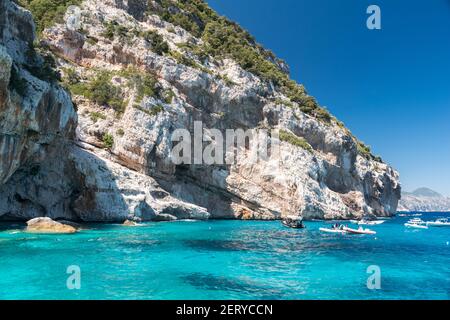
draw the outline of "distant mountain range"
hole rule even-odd
[[[450,197],[446,197],[442,195],[435,191],[428,188],[420,188],[412,192],[403,192],[402,197],[399,203],[398,211],[403,211],[410,212],[414,211],[423,212],[450,212]]]

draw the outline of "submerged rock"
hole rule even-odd
[[[124,226],[138,226],[139,224],[137,222],[129,220],[125,220],[123,223]]]
[[[50,218],[46,217],[35,218],[27,221],[27,225],[26,232],[35,233],[55,233],[59,234],[74,233],[77,231],[73,226],[68,225],[55,221]]]

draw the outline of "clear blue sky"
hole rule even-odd
[[[374,153],[380,155],[400,172],[403,189],[407,191],[423,186],[429,187],[450,196],[450,0],[409,1],[401,0],[228,0],[206,0],[220,14],[237,22],[255,36],[258,41],[290,64],[292,78],[305,85],[310,94],[348,126],[353,133],[371,147]],[[381,7],[382,30],[367,30],[366,25],[366,8],[373,3]]]

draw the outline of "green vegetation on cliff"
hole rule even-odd
[[[150,109],[147,109],[142,107],[139,105],[134,105],[133,107],[136,109],[141,111],[150,116],[155,116],[161,112],[165,111],[164,110],[164,107],[161,105],[159,104],[154,106]]]
[[[238,63],[244,69],[256,75],[264,81],[269,82],[278,88],[293,102],[297,103],[301,111],[327,123],[335,122],[340,127],[344,126],[324,108],[320,106],[314,97],[308,95],[304,87],[291,79],[285,70],[286,65],[284,61],[276,58],[274,54],[257,43],[253,36],[243,29],[236,23],[231,21],[224,17],[220,16],[213,10],[208,5],[204,0],[156,0],[159,6],[152,6],[149,0],[149,14],[157,13],[161,18],[190,32],[195,36],[202,39],[204,44],[200,46],[195,46],[191,44],[186,44],[184,49],[190,51],[201,60],[210,55],[216,58],[230,57]],[[357,145],[359,153],[366,158],[381,161],[381,158],[374,156],[368,148],[349,132]],[[178,57],[178,62],[201,69],[196,62],[186,58]],[[296,139],[287,133],[283,133],[283,137],[289,142],[305,146],[303,142]],[[294,106],[291,102],[284,105]]]
[[[272,85],[285,94],[287,98],[283,104],[291,107],[298,106],[301,111],[326,123],[335,123],[339,126],[344,126],[319,105],[315,98],[309,95],[303,86],[290,79],[285,62],[279,59],[269,50],[265,49],[246,31],[237,24],[219,15],[203,0],[147,0],[149,14],[157,14],[163,19],[190,32],[202,41],[202,45],[189,43],[178,46],[192,54],[188,55],[171,50],[161,34],[155,31],[141,31],[123,26],[115,21],[105,22],[103,36],[111,40],[117,38],[127,43],[136,36],[144,39],[150,44],[153,51],[161,55],[170,54],[178,63],[211,73],[205,63],[207,57],[211,56],[220,59],[229,57],[236,61],[242,68],[254,74],[264,81]],[[111,75],[100,74],[93,80],[82,82],[69,70],[66,74],[65,83],[73,93],[83,95],[101,105],[108,105],[119,113],[123,113],[125,106],[121,89],[111,84]],[[14,0],[31,11],[36,23],[38,33],[57,22],[61,22],[68,6],[81,4],[82,0]],[[162,91],[153,75],[145,75],[139,73],[127,78],[137,92],[135,102],[139,104],[144,97],[151,96],[167,103],[171,102],[173,94]],[[31,73],[44,80],[60,80],[51,56],[40,53],[43,59],[37,68],[28,68]],[[364,158],[382,161],[377,157],[373,156],[369,148],[352,136],[357,146],[358,151]],[[13,78],[17,92],[24,91],[24,86],[18,77]],[[292,136],[284,134],[286,141],[297,143]],[[234,84],[224,76],[223,80],[228,86]],[[95,43],[97,40],[86,35],[89,43]],[[170,28],[169,32],[176,33],[176,28]]]
[[[70,89],[73,94],[82,95],[101,106],[106,105],[113,108],[116,112],[120,114],[124,111],[125,105],[122,95],[122,90],[118,87],[114,86],[111,82],[111,75],[107,72],[99,72],[92,80],[85,82],[81,82],[71,85],[70,84]]]
[[[160,55],[164,54],[169,52],[169,46],[162,36],[155,31],[144,31],[142,35],[145,40],[150,43],[151,46],[153,51]]]
[[[111,134],[107,133],[105,133],[102,138],[102,140],[103,144],[106,149],[112,149],[112,148],[114,144],[114,138]]]
[[[103,114],[99,112],[97,112],[93,111],[95,112],[90,112],[90,116],[91,120],[95,123],[100,119],[105,120],[106,118],[107,117]]]
[[[251,35],[237,24],[219,15],[214,11],[202,0],[156,0],[159,6],[151,8],[150,13],[157,13],[165,20],[183,28],[204,41],[204,47],[196,48],[194,53],[200,56],[209,55],[218,58],[229,56],[239,63],[242,68],[258,76],[264,81],[270,82],[283,91],[290,100],[297,103],[302,111],[328,123],[333,120],[328,111],[320,107],[315,99],[307,94],[303,86],[290,79],[288,74],[283,69],[284,61],[277,59],[273,53],[259,45]]]
[[[304,138],[296,136],[296,135],[288,131],[284,130],[280,130],[279,135],[280,141],[283,141],[295,146],[300,147],[310,152],[314,152],[312,147]]]
[[[194,68],[206,73],[211,73],[211,71],[202,65],[201,65],[191,58],[187,57],[187,56],[176,51],[170,51],[170,56],[176,60],[178,64],[181,64],[189,67]]]
[[[119,76],[123,77],[128,80],[128,87],[132,89],[136,92],[135,101],[136,104],[140,104],[142,100],[146,97],[152,97],[160,100],[168,104],[172,102],[174,94],[170,89],[163,90],[163,88],[159,82],[156,75],[152,73],[140,71],[140,70],[132,66],[129,66],[118,73]]]
[[[129,29],[128,29],[122,25],[115,21],[108,21],[104,23],[105,30],[102,34],[102,36],[110,40],[112,40],[116,37],[117,37],[121,40],[125,40],[129,38]]]
[[[365,145],[362,141],[357,141],[357,149],[359,154],[365,158],[369,160],[374,160],[379,162],[383,162],[382,158],[380,156],[376,156],[372,154],[370,146]]]

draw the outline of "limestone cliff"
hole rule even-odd
[[[395,213],[401,192],[397,172],[373,155],[341,123],[322,108],[298,85],[289,80],[286,64],[258,45],[253,38],[236,25],[218,16],[200,0],[182,1],[77,1],[79,5],[41,33],[38,50],[32,50],[34,59],[28,62],[26,51],[33,47],[34,31],[30,13],[7,0],[0,0],[0,121],[1,150],[0,155],[0,216],[7,218],[29,218],[39,216],[89,221],[116,221],[128,218],[147,220],[166,220],[184,218],[201,218],[276,219],[289,214],[301,215],[307,218],[353,218],[368,214],[387,216]],[[172,131],[180,128],[193,129],[194,121],[202,121],[205,128],[226,129],[276,128],[282,132],[279,161],[263,160],[254,163],[243,157],[233,165],[175,165],[170,157]],[[71,92],[71,96],[58,85],[58,72],[51,79],[41,78],[28,70],[44,69],[55,65],[62,75],[62,84]],[[71,98],[78,108],[76,117]],[[55,57],[55,64],[49,63],[49,57]]]

